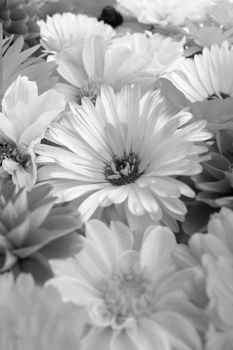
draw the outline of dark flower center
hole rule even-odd
[[[222,92],[220,92],[217,94],[215,93],[209,96],[209,97],[206,99],[210,101],[211,100],[221,99],[225,99],[230,97],[231,96],[227,94]]]
[[[141,175],[143,173],[139,173],[139,165],[140,161],[138,156],[134,153],[130,153],[129,155],[124,154],[124,156],[123,157],[119,157],[115,156],[112,158],[112,162],[105,167],[105,176],[108,182],[109,181],[112,185],[116,186],[119,186],[132,183],[136,181]]]
[[[11,142],[0,142],[0,166],[2,166],[2,163],[4,159],[10,159],[16,162],[21,164],[22,166],[26,166],[27,163],[29,159],[29,155],[23,154],[20,151],[17,147],[15,143]]]

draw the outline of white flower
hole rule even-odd
[[[170,66],[183,54],[183,50],[184,40],[178,42],[169,37],[165,38],[161,35],[157,34],[153,34],[149,32],[144,33],[137,33],[131,34],[127,33],[125,36],[117,38],[113,40],[112,47],[125,47],[132,51],[131,52],[135,54],[143,57],[147,57],[149,60],[147,68],[148,71],[156,75],[160,74],[162,72]]]
[[[33,150],[34,145],[40,142],[46,129],[54,118],[64,109],[65,105],[64,97],[54,90],[50,90],[38,96],[38,89],[36,83],[28,80],[28,78],[19,76],[10,86],[4,95],[2,102],[2,111],[0,114],[0,166],[3,170],[12,175],[13,182],[19,187],[25,186],[30,191],[36,180],[36,173],[35,154]]]
[[[218,99],[224,99],[229,97],[233,97],[233,50],[229,46],[228,42],[226,41],[219,47],[216,43],[209,48],[204,47],[202,55],[195,55],[193,59],[181,59],[180,64],[178,69],[164,75],[168,79],[192,102],[198,101]]]
[[[154,76],[146,71],[149,58],[140,56],[135,54],[125,47],[115,47],[109,50],[104,43],[104,39],[97,35],[84,45],[83,50],[67,49],[57,55],[58,71],[62,78],[66,80],[69,84],[57,83],[57,90],[67,96],[68,101],[72,101],[80,103],[82,96],[87,96],[94,101],[99,93],[102,85],[105,84],[112,86],[116,92],[126,84],[140,83],[144,88],[153,85],[155,80]]]
[[[36,152],[40,155],[36,161],[44,166],[40,167],[38,181],[52,183],[54,194],[59,197],[60,201],[73,201],[73,205],[78,208],[84,220],[88,220],[99,207],[107,207],[112,204],[121,206],[124,210],[129,221],[133,222],[138,217],[139,221],[148,220],[162,220],[167,224],[176,228],[176,219],[182,220],[186,212],[186,207],[180,199],[181,194],[192,198],[194,193],[187,185],[175,177],[179,175],[193,175],[199,173],[202,169],[200,162],[207,157],[200,155],[208,149],[199,143],[211,136],[204,130],[205,122],[187,123],[192,119],[192,115],[185,111],[175,114],[173,108],[160,96],[158,91],[151,91],[142,96],[139,87],[126,86],[116,95],[111,87],[103,87],[101,95],[94,106],[88,98],[83,98],[81,107],[77,105],[73,108],[73,115],[65,115],[57,122],[52,125],[46,135],[47,138],[60,146],[37,145]]]
[[[52,16],[47,16],[46,21],[40,20],[39,22],[40,28],[41,42],[47,52],[51,54],[55,54],[67,48],[72,47],[76,47],[82,49],[85,43],[89,42],[92,37],[96,35],[103,37],[106,42],[110,41],[114,35],[114,31],[111,26],[102,22],[99,22],[96,18],[92,18],[82,14],[65,13],[61,14],[57,13]]]
[[[175,236],[167,228],[159,226],[155,227],[151,226],[145,232],[139,252],[133,249],[134,239],[129,229],[121,223],[113,222],[109,228],[99,221],[91,220],[86,225],[86,235],[83,239],[84,247],[80,254],[63,262],[58,261],[51,264],[56,276],[47,283],[59,289],[64,301],[72,301],[78,305],[86,307],[90,320],[90,330],[81,342],[82,349],[122,350],[183,349],[201,350],[201,342],[197,331],[203,331],[206,327],[206,320],[201,310],[190,304],[186,297],[185,290],[193,274],[188,271],[177,272],[172,261],[172,251],[176,245]]]
[[[198,20],[204,17],[206,13],[206,7],[210,4],[211,0],[197,0],[194,2],[191,0],[126,0],[117,0],[118,4],[125,10],[132,14],[137,18],[139,22],[146,23],[154,24],[158,23],[164,25],[170,24],[179,25],[183,25],[186,17],[194,20]]]

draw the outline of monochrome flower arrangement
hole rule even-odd
[[[202,1],[156,0],[4,0],[0,5],[0,350],[189,350],[233,350],[233,67],[233,0],[206,0]]]

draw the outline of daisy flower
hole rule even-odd
[[[220,99],[225,99],[233,96],[233,72],[232,68],[233,62],[233,50],[229,46],[228,42],[226,41],[220,46],[214,44],[209,48],[205,47],[201,55],[195,55],[193,59],[181,59],[178,69],[164,75],[168,79],[192,102],[198,101]]]
[[[183,50],[184,40],[178,42],[169,37],[165,38],[161,35],[157,34],[152,34],[150,31],[145,33],[136,33],[132,34],[128,33],[125,36],[117,38],[113,40],[112,47],[125,47],[129,49],[133,54],[149,58],[148,63],[147,70],[155,75],[159,74],[169,67],[183,54]]]
[[[65,350],[63,349],[75,350],[79,350],[79,334],[82,323],[79,311],[79,307],[71,303],[63,303],[60,296],[55,289],[49,288],[42,288],[35,285],[32,278],[27,274],[21,274],[15,282],[11,274],[0,275],[0,348],[6,350],[6,349],[23,350]]]
[[[72,47],[77,47],[81,49],[85,43],[89,42],[92,37],[96,35],[101,36],[106,42],[110,42],[114,35],[114,31],[111,26],[106,24],[101,21],[99,22],[96,18],[92,18],[82,14],[65,13],[61,14],[57,13],[52,16],[47,16],[46,21],[40,20],[39,22],[40,28],[41,42],[46,51],[51,54],[55,54],[67,48]]]
[[[81,244],[79,236],[75,231],[82,225],[81,221],[77,213],[68,208],[60,206],[55,207],[56,198],[49,196],[50,190],[50,186],[39,186],[30,192],[26,192],[24,188],[17,192],[12,183],[2,183],[0,196],[0,274],[10,270],[16,275],[21,271],[32,273],[37,282],[42,283],[53,275],[47,259],[58,258],[63,258],[76,253],[80,250]]]
[[[171,231],[164,227],[158,226],[151,226],[144,233],[142,244],[139,250],[133,250],[134,238],[130,230],[120,222],[112,222],[109,228],[99,220],[91,220],[86,225],[86,237],[83,237],[84,247],[82,251],[73,258],[63,263],[56,261],[52,264],[56,277],[46,282],[59,290],[64,301],[70,301],[86,308],[90,319],[90,330],[82,340],[82,349],[125,350],[132,349],[143,350],[156,349],[201,349],[201,343],[198,333],[206,329],[206,320],[202,312],[190,303],[186,297],[185,291],[191,277],[190,271],[176,271],[172,258],[172,252],[176,244],[175,237]]]
[[[170,24],[177,25],[184,25],[185,19],[187,17],[194,20],[198,20],[205,17],[207,6],[210,4],[211,0],[196,0],[195,3],[191,0],[129,0],[116,0],[119,6],[133,15],[137,18],[139,22],[145,23],[166,25]]]
[[[100,93],[100,89],[103,84],[109,85],[113,87],[115,91],[119,91],[126,84],[140,83],[143,88],[147,89],[153,85],[155,80],[154,76],[147,71],[148,57],[135,54],[125,47],[115,47],[109,50],[106,46],[103,38],[95,35],[89,42],[85,44],[83,50],[69,49],[64,50],[57,56],[58,72],[60,75],[68,84],[62,83],[56,85],[58,91],[62,92],[66,96],[68,101],[72,101],[80,103],[82,96],[88,96],[95,103],[96,96]]]
[[[129,221],[137,217],[141,223],[145,217],[151,220],[162,220],[167,224],[176,228],[175,219],[182,220],[187,209],[179,197],[183,195],[190,197],[196,196],[193,191],[176,177],[180,175],[193,175],[199,173],[202,169],[200,162],[206,159],[206,155],[201,155],[208,149],[199,143],[209,138],[210,134],[204,130],[205,122],[187,123],[192,119],[192,115],[186,111],[175,114],[173,109],[160,95],[158,91],[151,91],[142,96],[139,86],[132,87],[126,86],[116,95],[111,87],[103,87],[101,94],[97,99],[95,107],[89,98],[83,98],[81,106],[73,105],[73,114],[65,115],[52,125],[46,134],[46,138],[59,146],[37,145],[36,150],[39,156],[36,161],[41,165],[38,174],[38,181],[51,183],[53,187],[53,193],[62,201],[72,202],[79,210],[83,219],[87,220],[94,214],[98,207],[107,207],[112,204],[119,205],[124,209]]]
[[[65,105],[64,97],[54,90],[49,90],[38,96],[38,88],[36,83],[28,80],[25,76],[19,76],[9,87],[3,97],[2,104],[2,112],[0,112],[0,172],[4,171],[12,176],[12,181],[19,187],[25,186],[29,191],[36,182],[36,173],[35,154],[33,150],[34,145],[42,139],[46,129],[54,118],[64,109]]]

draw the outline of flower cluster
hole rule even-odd
[[[18,0],[0,0],[0,350],[32,350],[233,350],[233,66],[233,0],[227,0]]]

